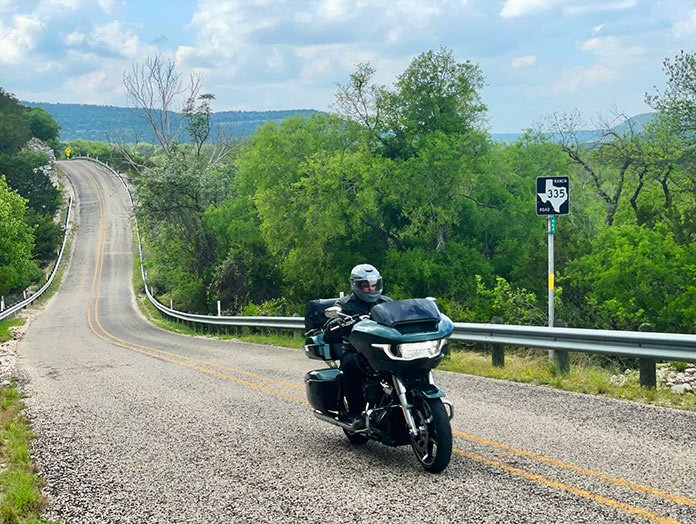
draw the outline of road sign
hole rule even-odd
[[[557,177],[537,177],[536,182],[537,182],[536,211],[537,215],[564,215],[569,213],[569,177],[565,176]]]
[[[65,149],[66,156],[69,158],[71,153],[71,149],[69,147]]]

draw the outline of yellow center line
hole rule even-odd
[[[301,402],[307,403],[306,399],[292,395],[208,368],[193,364],[193,362],[223,369],[258,379],[276,383],[300,390],[305,389],[299,386],[248,372],[131,342],[119,338],[109,333],[100,323],[98,312],[98,292],[102,274],[106,229],[104,214],[103,198],[99,187],[93,176],[87,172],[97,192],[100,210],[99,243],[88,313],[88,321],[91,331],[99,338],[113,345],[169,362],[175,363]],[[573,487],[515,467],[455,448],[454,452],[468,458],[488,464],[537,482],[619,509],[628,513],[639,515],[660,524],[679,524],[678,521],[598,495],[582,489]],[[696,501],[688,498],[676,495],[597,472],[503,444],[453,430],[454,435],[486,445],[505,450],[559,467],[573,470],[589,476],[594,476],[613,483],[631,488],[637,491],[653,494],[674,502],[687,505],[696,505]],[[92,304],[95,321],[104,336],[96,330],[92,322]]]
[[[91,180],[97,192],[100,211],[98,249],[90,300],[90,307],[88,311],[88,323],[92,332],[101,339],[111,344],[140,353],[171,362],[176,363],[260,389],[302,402],[307,403],[305,399],[228,375],[183,361],[187,360],[217,367],[244,374],[253,377],[289,386],[303,391],[302,387],[251,373],[204,361],[154,348],[123,340],[109,333],[100,323],[98,309],[98,294],[103,265],[106,230],[104,215],[103,197],[97,182],[91,174],[87,172],[87,175]],[[92,321],[92,309],[94,313],[94,319],[104,336],[96,330]],[[167,355],[173,358],[168,358],[162,355]]]
[[[466,439],[485,445],[504,450],[520,455],[528,457],[541,462],[549,463],[557,467],[568,469],[581,473],[588,476],[593,476],[614,484],[631,488],[633,490],[652,494],[677,503],[685,505],[696,505],[696,501],[687,497],[676,495],[660,490],[625,480],[561,461],[517,448],[501,443],[496,442],[472,435],[453,430],[453,434]]]
[[[625,504],[590,492],[582,489],[573,487],[563,483],[551,480],[539,475],[528,472],[518,468],[471,453],[462,450],[454,449],[453,451],[468,458],[479,461],[515,474],[534,481],[539,482],[548,486],[569,492],[576,495],[619,509],[625,512],[641,516],[660,524],[680,524],[679,521],[664,517],[653,512]]]

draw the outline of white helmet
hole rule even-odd
[[[354,267],[351,271],[350,278],[351,290],[357,297],[366,302],[373,303],[377,301],[381,295],[383,289],[382,282],[382,278],[378,270],[373,266],[369,264],[361,264]]]

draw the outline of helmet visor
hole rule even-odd
[[[362,291],[369,292],[373,292],[381,289],[382,285],[382,278],[372,280],[359,280],[355,281],[356,287]]]

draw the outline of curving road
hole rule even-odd
[[[61,289],[29,327],[18,348],[20,372],[26,381],[28,412],[36,434],[33,453],[46,482],[47,517],[73,522],[164,523],[305,523],[457,523],[466,522],[563,523],[696,523],[696,414],[438,371],[435,377],[455,405],[453,460],[443,475],[429,475],[419,467],[409,448],[389,448],[373,443],[358,448],[349,444],[339,429],[316,421],[304,399],[303,373],[319,366],[296,350],[178,335],[153,327],[138,314],[131,289],[132,249],[129,202],[121,182],[97,165],[84,161],[60,162],[75,192],[77,229],[71,259]]]

